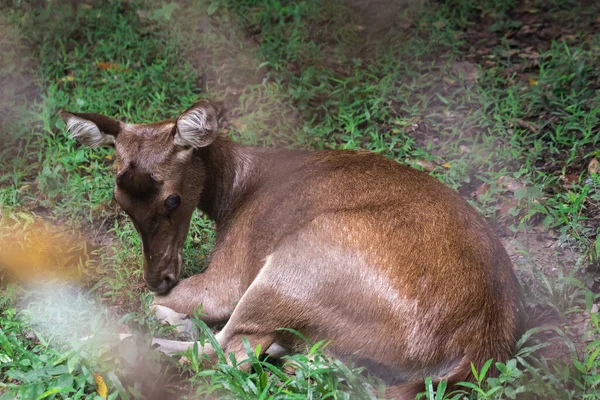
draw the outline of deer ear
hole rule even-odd
[[[82,144],[93,147],[99,147],[113,145],[118,134],[121,130],[122,123],[121,122],[99,114],[87,113],[71,113],[61,110],[60,115],[67,126],[67,130],[70,132],[72,137]]]
[[[217,135],[218,126],[217,115],[217,110],[207,100],[201,100],[184,112],[176,121],[176,130],[174,136],[174,141],[175,145],[196,148],[201,148],[207,146],[213,142]]]

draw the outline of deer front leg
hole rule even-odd
[[[243,344],[243,338],[247,339],[252,347],[261,346],[261,354],[267,353],[274,358],[278,358],[284,354],[284,349],[273,341],[273,335],[261,333],[255,334],[243,334],[241,331],[234,335],[229,335],[223,331],[215,335],[218,344],[224,354],[227,363],[231,363],[230,353],[232,353],[237,361],[240,362],[248,357],[246,348]],[[191,341],[179,341],[157,338],[152,339],[152,346],[165,354],[172,356],[179,354],[185,353],[188,349],[192,349],[195,343]],[[198,353],[203,368],[212,368],[218,361],[218,356],[216,351],[208,341],[202,345],[198,342]],[[252,366],[248,363],[238,364],[238,368],[247,370]]]
[[[235,276],[227,280],[211,271],[212,266],[205,272],[180,281],[167,295],[155,295],[153,305],[160,305],[171,309],[177,312],[192,316],[199,306],[202,306],[202,313],[200,317],[203,321],[209,325],[217,325],[225,323],[229,318],[233,312],[236,304],[242,296],[241,284]]]

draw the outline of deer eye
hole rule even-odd
[[[176,195],[170,195],[165,201],[165,208],[169,211],[174,211],[180,204],[180,200],[181,202],[180,196]]]

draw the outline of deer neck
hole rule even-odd
[[[259,155],[260,149],[241,145],[229,140],[219,137],[211,145],[197,151],[194,162],[202,165],[205,173],[205,178],[203,190],[200,201],[199,208],[215,221],[218,229],[223,227],[234,214],[244,199],[248,197],[261,181],[264,169],[262,160]],[[200,165],[195,165],[196,170]]]

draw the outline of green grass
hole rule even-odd
[[[248,348],[249,373],[230,366],[224,354],[216,368],[203,371],[195,355],[188,354],[189,363],[177,365],[141,351],[150,336],[171,333],[156,324],[147,310],[151,297],[141,285],[140,243],[133,227],[112,200],[112,151],[83,149],[69,138],[56,114],[59,109],[102,113],[129,122],[146,122],[173,117],[199,98],[218,99],[227,107],[222,133],[247,144],[301,148],[368,149],[429,172],[464,195],[502,235],[526,239],[519,251],[518,275],[524,285],[526,309],[533,325],[545,324],[524,334],[513,359],[497,364],[501,376],[487,379],[485,371],[474,371],[473,398],[590,399],[599,397],[600,333],[594,280],[600,255],[600,176],[587,170],[592,159],[599,158],[600,122],[600,34],[578,30],[566,40],[548,41],[523,49],[508,36],[523,24],[520,1],[446,1],[402,10],[398,17],[404,27],[371,38],[351,10],[339,1],[212,0],[182,4],[154,2],[109,2],[79,7],[74,14],[68,6],[37,9],[24,1],[2,9],[0,45],[2,56],[0,179],[1,238],[20,228],[31,229],[40,217],[63,229],[81,231],[91,244],[78,243],[75,263],[83,282],[77,295],[66,294],[58,299],[73,305],[88,304],[67,322],[56,320],[55,328],[45,330],[35,315],[52,315],[52,302],[39,297],[0,271],[0,398],[96,398],[95,373],[100,373],[108,383],[109,398],[136,398],[155,387],[130,371],[143,359],[153,368],[156,386],[174,367],[184,380],[173,387],[192,396],[215,392],[237,398],[374,398],[380,383],[323,354],[324,343],[306,344],[312,358],[297,354],[287,361],[297,365],[295,376],[283,373],[280,364],[257,358]],[[138,353],[74,345],[68,338],[72,320],[86,326],[128,326],[140,344]],[[211,222],[197,212],[184,249],[187,276],[207,267],[214,236]],[[572,27],[582,18],[598,18],[584,2],[531,1],[527,14],[545,13],[557,25]],[[575,261],[560,255],[555,266],[536,259],[536,239],[543,231],[552,235],[559,249],[573,249]],[[463,398],[464,392],[450,393],[442,386],[427,391],[425,398]],[[494,45],[477,45],[471,33],[498,38]],[[200,325],[201,335],[210,340],[212,334]],[[459,67],[467,59],[475,71]],[[482,46],[489,51],[469,59]],[[43,230],[53,235],[55,226]]]

